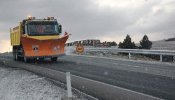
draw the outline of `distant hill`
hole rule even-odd
[[[152,48],[150,49],[163,50],[175,50],[175,38],[171,38],[167,39],[158,41],[152,41],[153,45],[152,43]]]
[[[170,38],[166,40],[164,41],[175,41],[175,38]]]

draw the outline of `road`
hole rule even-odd
[[[135,91],[151,95],[157,97],[170,100],[174,100],[175,98],[175,64],[157,62],[155,63],[149,62],[149,63],[142,61],[135,61],[116,59],[117,60],[104,58],[90,57],[80,56],[66,55],[68,56],[61,57],[57,62],[53,63],[52,63],[48,61],[40,63],[34,64],[43,67],[45,67],[65,72],[69,71],[73,74],[91,79],[107,83],[113,85],[121,87]],[[35,63],[31,63],[29,64],[33,64]]]

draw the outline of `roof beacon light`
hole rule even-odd
[[[47,20],[54,20],[54,17],[47,17]]]
[[[34,20],[35,18],[36,17],[28,16],[28,20]]]

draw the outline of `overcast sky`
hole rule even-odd
[[[71,42],[71,41],[87,39],[99,39],[103,41],[107,40],[108,41],[114,41],[118,42],[123,41],[127,34],[129,34],[134,42],[139,42],[145,33],[147,34],[152,41],[164,39],[172,37],[175,37],[175,6],[175,0],[1,0],[0,3],[0,53],[5,51],[10,50],[9,28],[18,25],[19,22],[24,19],[29,15],[33,16],[37,18],[44,18],[48,16],[54,16],[63,27],[63,31],[67,31],[68,33],[72,34],[68,41]]]

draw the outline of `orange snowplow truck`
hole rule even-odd
[[[26,62],[33,59],[39,59],[44,60],[44,58],[51,58],[51,61],[57,61],[57,58],[60,56],[65,55],[64,48],[65,48],[65,44],[69,36],[65,31],[64,37],[59,35],[62,33],[62,29],[61,24],[58,23],[56,19],[53,18],[55,17],[48,17],[44,19],[35,19],[35,17],[28,17],[28,18],[19,23],[19,25],[15,27],[10,29],[10,32],[11,44],[13,48],[13,56],[14,60],[23,60]]]

